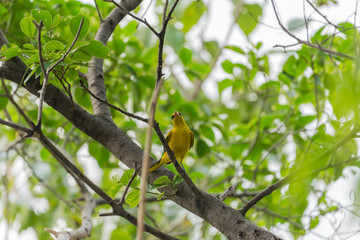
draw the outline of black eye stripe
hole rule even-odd
[[[174,115],[172,115],[171,118],[174,119]]]
[[[177,114],[182,115],[180,112]]]

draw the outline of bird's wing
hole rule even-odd
[[[172,130],[170,130],[167,135],[166,138],[166,142],[169,144],[170,139],[172,135]],[[166,151],[164,147],[164,152],[166,152]]]
[[[190,131],[190,145],[189,150],[192,146],[193,148],[194,142],[194,135],[192,131]]]
[[[167,135],[166,137],[166,141],[168,144],[170,140],[172,135],[172,130],[170,130]]]

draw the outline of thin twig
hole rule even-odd
[[[312,4],[311,1],[307,0],[306,0],[309,5],[322,17],[331,25],[335,28],[338,28],[338,26],[334,24],[330,21],[328,20],[326,16],[319,11],[317,7]]]
[[[159,37],[159,33],[148,23],[146,19],[144,19],[144,20],[138,17],[130,12],[119,4],[117,3],[113,0],[104,0],[102,1],[110,2],[117,6],[120,9],[133,18],[138,21],[144,24],[158,37]]]
[[[220,201],[223,201],[230,196],[233,196],[234,194],[234,186],[232,185],[230,185],[225,192],[220,195],[219,196]]]
[[[98,15],[100,22],[103,22],[103,19],[102,19],[100,11],[97,3],[96,0],[94,0],[94,2]]]
[[[295,35],[290,32],[287,28],[285,28],[280,19],[274,3],[274,0],[271,0],[275,15],[277,19],[278,23],[285,33],[286,33],[297,41],[297,43],[286,46],[282,45],[276,45],[273,47],[281,47],[285,49],[286,47],[298,45],[303,44],[311,47],[325,52],[329,54],[335,55],[340,57],[349,59],[356,60],[356,57],[345,54],[329,49],[325,48],[318,44],[314,44],[310,42],[302,40]]]
[[[320,122],[320,114],[319,109],[318,92],[318,86],[317,81],[318,77],[316,72],[315,70],[314,63],[311,57],[311,67],[313,71],[314,85],[315,104],[316,113],[317,119],[317,126],[319,126]]]
[[[96,96],[95,94],[91,92],[89,88],[87,88],[83,82],[83,81],[80,80],[80,86],[81,86],[93,97],[99,101],[106,104],[107,105],[117,111],[125,115],[135,119],[139,120],[143,122],[148,123],[148,119],[146,118],[141,117],[132,113],[130,113],[110,103],[106,100],[102,99],[101,98]]]
[[[137,175],[137,174],[140,169],[140,168],[135,167],[134,173],[133,174],[125,188],[123,195],[120,201],[119,200],[119,205],[122,206],[124,204],[126,195],[128,190],[130,187],[130,186]],[[136,166],[136,163],[135,164]]]
[[[306,30],[307,41],[308,41],[310,40],[309,35],[308,23],[306,15],[305,0],[303,0],[303,12],[305,24]]]

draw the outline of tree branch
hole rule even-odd
[[[18,124],[11,122],[1,119],[0,120],[0,124],[8,126],[14,129],[19,130],[28,134],[28,135],[32,135],[33,132],[34,131],[30,129]]]
[[[88,83],[89,89],[97,96],[102,99],[106,99],[106,88],[104,83],[103,60],[98,58],[93,57],[89,65],[88,71],[86,75],[86,79]],[[96,34],[95,39],[106,45],[108,40],[115,29],[117,25],[126,15],[122,10],[117,7],[115,7],[106,18],[102,21],[98,30]],[[94,114],[112,123],[112,119],[110,111],[108,107],[105,103],[99,101],[95,98],[91,97],[91,100]],[[124,0],[119,4],[126,10],[130,11],[136,8],[143,0]]]
[[[125,115],[135,119],[139,120],[143,122],[148,123],[148,119],[144,118],[132,113],[130,113],[110,103],[105,99],[101,99],[101,98],[96,96],[95,94],[91,92],[89,88],[88,89],[82,81],[80,81],[80,85],[94,98],[103,103],[104,103],[115,110]]]
[[[234,187],[231,185],[230,185],[225,192],[220,195],[219,196],[220,201],[223,201],[230,196],[233,196],[234,194]]]
[[[271,0],[271,1],[278,23],[284,32],[286,33],[297,41],[297,43],[290,45],[286,46],[282,45],[276,45],[273,47],[281,47],[285,48],[291,46],[300,45],[298,44],[303,44],[311,47],[325,52],[331,55],[335,55],[344,58],[355,60],[357,59],[356,57],[345,54],[329,49],[325,48],[318,44],[314,44],[310,42],[302,40],[295,35],[293,34],[286,28],[284,26],[281,22],[273,0]]]

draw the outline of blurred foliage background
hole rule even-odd
[[[263,199],[248,213],[247,218],[256,224],[288,238],[300,238],[314,232],[321,219],[328,217],[338,224],[336,216],[349,213],[358,222],[359,198],[354,197],[351,205],[345,206],[327,195],[328,188],[346,173],[356,174],[360,165],[355,134],[340,145],[339,141],[358,129],[359,95],[358,55],[359,35],[352,18],[340,23],[322,20],[314,28],[311,19],[315,10],[309,11],[306,25],[304,19],[294,19],[286,26],[292,34],[309,29],[306,42],[314,44],[315,48],[304,44],[294,48],[263,48],[268,36],[255,43],[251,36],[259,26],[267,27],[262,21],[265,7],[271,5],[271,1],[227,1],[233,8],[232,21],[224,41],[207,39],[204,35],[209,19],[220,17],[209,13],[213,2],[182,0],[176,9],[167,31],[165,45],[165,81],[158,103],[156,118],[165,135],[171,128],[171,114],[176,110],[181,112],[195,136],[195,144],[185,160],[185,168],[198,187],[210,193],[219,194],[225,191],[231,184],[235,186],[237,196],[226,199],[226,203],[235,208],[239,208],[256,193],[282,178],[298,167],[307,166],[300,178]],[[155,83],[157,60],[157,39],[147,27],[127,16],[116,29],[106,47],[99,46],[93,40],[100,23],[98,15],[92,1],[40,1],[17,0],[0,2],[0,26],[10,43],[1,49],[2,62],[19,55],[37,77],[42,75],[39,62],[35,27],[30,20],[47,19],[42,33],[46,62],[50,64],[60,58],[72,41],[81,17],[85,17],[84,30],[80,40],[64,63],[56,68],[62,80],[52,73],[50,82],[67,93],[82,107],[92,112],[89,95],[81,86],[77,71],[85,73],[92,55],[103,59],[108,102],[146,117]],[[80,194],[75,183],[59,165],[47,150],[34,140],[22,138],[15,130],[0,125],[0,164],[1,228],[0,239],[7,239],[17,232],[17,237],[31,236],[35,239],[51,239],[44,227],[59,229],[76,228],[80,221],[80,214],[74,201]],[[65,151],[85,173],[108,192],[127,169],[104,148],[81,132],[54,110],[46,105],[44,109],[43,132]],[[148,202],[146,222],[183,239],[225,239],[213,227],[171,202],[164,200]],[[36,121],[38,100],[23,89],[5,80],[0,89],[0,117],[21,124],[25,122],[7,98],[4,86],[14,94],[14,98],[32,120]],[[90,239],[134,239],[136,228],[123,219],[114,217],[101,219],[97,214],[110,210],[105,206],[98,206],[93,216],[94,228]],[[115,123],[142,147],[145,140],[146,125],[112,110]],[[160,29],[163,1],[143,1],[133,13],[146,18],[154,28]],[[112,3],[97,1],[103,19],[115,7]],[[162,153],[162,145],[154,134],[152,155],[158,159]],[[227,44],[233,30],[240,30],[244,39],[237,44]],[[326,11],[326,5],[334,6],[334,1],[310,1],[317,9]],[[271,61],[274,54],[283,56],[283,65]],[[315,46],[341,53],[337,55],[318,50]],[[333,147],[337,146],[326,157],[316,158]],[[129,199],[129,211],[133,213],[137,211]],[[120,197],[123,190],[120,185],[114,196]],[[280,28],[277,22],[270,22],[271,27]],[[353,193],[358,196],[358,188],[354,187]],[[277,73],[272,68],[281,68]]]

